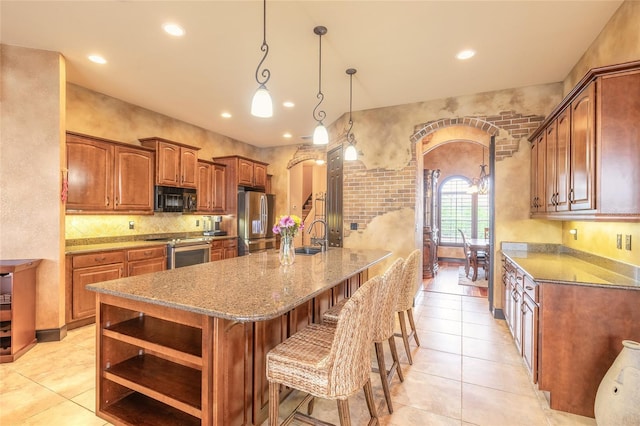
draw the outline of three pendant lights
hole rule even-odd
[[[255,75],[256,81],[259,85],[253,97],[251,108],[251,114],[257,117],[268,118],[273,116],[273,105],[272,100],[266,85],[270,77],[270,69],[264,68],[261,72],[260,70],[268,54],[269,49],[266,39],[266,0],[263,0],[263,41],[260,49],[264,54],[256,69]],[[316,26],[313,31],[319,37],[319,56],[318,91],[317,95],[318,103],[313,110],[313,118],[317,121],[317,125],[313,133],[313,145],[326,145],[329,141],[328,131],[322,122],[326,116],[326,112],[320,108],[324,98],[322,91],[322,36],[327,33],[327,28],[323,26]],[[350,68],[346,71],[350,78],[350,95],[349,118],[349,126],[346,137],[349,145],[345,151],[345,160],[350,161],[357,159],[357,152],[355,149],[355,139],[351,131],[353,124],[351,115],[352,99],[352,78],[357,70]]]

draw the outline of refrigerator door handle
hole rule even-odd
[[[262,195],[260,199],[260,204],[261,202],[260,208],[261,218],[260,218],[262,226],[262,232],[263,236],[266,236],[267,224],[267,213],[266,196]]]

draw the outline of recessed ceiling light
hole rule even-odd
[[[169,34],[173,36],[179,37],[184,35],[185,31],[180,25],[172,23],[167,23],[163,25],[163,27],[164,31]]]
[[[221,112],[221,116],[224,118],[231,118],[232,116],[231,114],[227,112],[223,112],[222,114]]]
[[[470,58],[474,56],[476,52],[474,50],[469,49],[461,51],[455,57],[461,60],[465,60]]]
[[[291,138],[292,136],[292,134],[287,132],[283,134],[283,137],[286,138]]]
[[[283,104],[284,107],[291,108],[295,106],[295,104],[293,102],[289,101],[285,101]]]
[[[105,58],[99,55],[93,54],[92,54],[88,56],[88,59],[93,62],[99,64],[106,64],[107,62]]]

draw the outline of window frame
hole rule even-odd
[[[465,188],[464,192],[461,192],[460,187],[466,188],[471,185],[473,180],[461,175],[452,175],[445,178],[439,186],[438,191],[438,216],[439,238],[439,245],[443,246],[458,247],[462,247],[462,238],[457,230],[462,228],[468,238],[483,238],[485,235],[479,235],[478,224],[480,221],[486,223],[486,227],[490,227],[490,199],[489,194],[467,193]],[[470,197],[470,201],[471,217],[470,221],[464,221],[465,225],[469,224],[471,228],[471,232],[467,231],[470,227],[459,225],[460,221],[456,217],[454,236],[452,241],[451,236],[443,237],[442,233],[443,229],[443,219],[450,215],[443,213],[443,209],[448,207],[453,203],[445,203],[443,200],[443,194],[463,194]],[[457,191],[443,191],[447,189],[447,184],[455,180],[461,181],[463,183],[457,183],[458,186]],[[480,220],[478,216],[481,216],[479,208],[485,208],[486,219]],[[486,201],[485,207],[479,201],[479,197],[483,197]],[[457,201],[459,197],[456,195],[456,211],[459,204]]]

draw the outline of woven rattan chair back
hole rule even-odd
[[[369,378],[371,369],[370,362],[370,354],[372,334],[372,315],[374,307],[374,297],[383,283],[382,277],[376,276],[368,281],[356,291],[352,297],[345,303],[338,321],[330,353],[327,358],[328,370],[328,396],[334,398],[346,397],[357,391]]]
[[[421,251],[416,249],[409,255],[404,263],[402,273],[402,284],[396,305],[395,311],[405,311],[412,308],[415,295],[417,292],[420,284],[419,279],[419,266]]]
[[[394,326],[394,316],[396,304],[402,282],[402,268],[404,263],[403,259],[399,258],[386,270],[382,278],[383,282],[379,289],[374,306],[373,317],[373,334],[372,338],[373,342],[382,342],[393,336]]]

